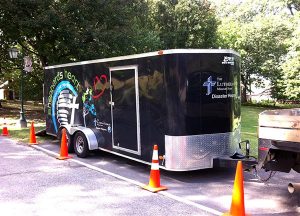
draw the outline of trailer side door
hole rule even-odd
[[[138,77],[138,69],[137,65],[131,65],[130,66],[110,67],[111,103],[110,101],[111,107],[112,129],[112,142],[113,148],[123,151],[139,155],[141,155],[140,134],[140,121],[139,110]]]

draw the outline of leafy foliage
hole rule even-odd
[[[218,15],[222,22],[218,29],[219,35],[218,44],[223,47],[230,47],[240,52],[242,59],[242,76],[241,78],[244,88],[243,94],[245,99],[246,92],[251,92],[251,84],[253,83],[259,86],[263,84],[263,79],[267,79],[271,81],[271,87],[272,97],[278,99],[287,98],[292,99],[289,94],[285,83],[291,82],[295,84],[288,84],[288,86],[296,86],[291,75],[289,78],[289,72],[283,70],[283,67],[286,63],[290,46],[296,42],[291,42],[292,38],[291,36],[295,30],[296,22],[297,18],[289,13],[287,13],[287,2],[278,0],[274,1],[260,0],[246,0],[233,4],[229,4],[229,0],[225,0],[215,5],[218,9]],[[295,64],[296,60],[287,64],[290,65],[297,71]],[[296,92],[300,91],[294,88]],[[292,98],[297,100],[297,97]]]
[[[152,32],[144,28],[137,31],[135,29],[142,21],[146,17],[140,15],[143,9],[146,5],[136,0],[122,1],[124,0],[114,0],[110,1],[100,0],[95,1],[87,0],[83,1],[79,0],[63,0],[59,1],[49,0],[39,0],[35,1],[27,0],[15,0],[17,1],[4,0],[1,6],[1,14],[3,14],[1,21],[1,28],[5,35],[15,43],[20,44],[25,51],[35,54],[40,58],[42,65],[64,63],[72,61],[84,60],[133,53],[141,50],[145,50],[145,47],[149,47],[148,42],[152,45],[154,44],[155,34],[153,38],[149,36]],[[144,44],[135,43],[140,36],[141,30],[145,31],[148,40],[143,40]],[[10,25],[4,25],[8,23],[10,21]]]
[[[69,62],[124,55],[152,51],[160,49],[175,48],[200,47],[205,48],[213,46],[216,35],[217,23],[213,12],[207,2],[197,0],[179,1],[173,1],[165,0],[161,1],[117,0],[33,0],[2,0],[0,7],[0,33],[2,45],[0,59],[2,79],[11,79],[15,89],[18,89],[21,67],[17,68],[13,65],[22,65],[21,57],[14,62],[8,58],[6,53],[9,46],[17,45],[21,52],[20,56],[31,55],[34,60],[34,72],[26,76],[25,99],[34,98],[30,91],[40,92],[35,98],[41,98],[43,77],[42,70],[43,66]]]
[[[141,11],[147,6],[143,2],[132,0],[128,1],[116,0],[109,1],[99,0],[96,1],[66,0],[57,1],[53,0],[39,0],[35,1],[27,0],[18,0],[14,1],[6,0],[2,0],[0,7],[0,20],[1,38],[6,42],[1,48],[1,65],[2,79],[5,79],[4,74],[8,76],[13,82],[14,88],[18,90],[21,67],[17,69],[12,63],[7,54],[8,44],[18,46],[21,53],[19,59],[15,61],[15,65],[22,65],[22,60],[21,56],[30,55],[34,58],[34,72],[27,76],[24,93],[27,99],[36,99],[32,93],[33,88],[38,93],[36,98],[41,98],[42,92],[42,82],[43,78],[42,67],[51,64],[56,64],[82,60],[100,58],[148,51],[153,48],[157,48],[158,38],[153,31],[148,30],[147,26],[142,26],[146,18]]]
[[[149,1],[150,11],[150,18],[152,27],[159,35],[162,45],[162,49],[179,48],[208,48],[215,47],[215,43],[217,36],[216,32],[218,24],[214,11],[211,7],[211,4],[206,1],[192,0],[183,0],[179,1],[163,0],[159,1],[151,0]]]
[[[251,92],[250,84],[263,85],[263,79],[271,80],[272,87],[272,97],[279,99],[299,99],[300,90],[299,85],[299,8],[300,4],[299,0],[245,0],[241,1],[217,0],[205,1],[201,0],[79,0],[2,0],[0,6],[0,80],[12,80],[12,86],[17,93],[19,88],[19,78],[22,67],[22,57],[26,55],[32,56],[33,60],[34,71],[26,76],[25,91],[25,99],[42,99],[43,66],[78,61],[139,53],[162,49],[185,48],[214,48],[219,47],[236,49],[242,56],[242,81],[245,95],[246,91]],[[8,47],[17,46],[21,52],[18,59],[10,60],[7,53]],[[32,90],[37,94],[31,94]]]
[[[282,95],[279,95],[283,98],[286,99],[295,100],[299,100],[300,98],[300,13],[296,13],[294,17],[293,26],[294,32],[293,30],[292,36],[290,40],[288,40],[288,46],[289,44],[288,52],[284,59],[283,60],[283,64],[281,65],[281,69],[283,73],[282,78],[282,82],[279,83],[280,86],[282,90]]]

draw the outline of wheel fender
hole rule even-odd
[[[72,135],[71,131],[71,127],[68,125],[62,125],[64,126],[60,126],[58,130],[58,131],[63,129],[64,127],[70,135]]]
[[[97,130],[89,128],[78,126],[80,127],[72,127],[72,134],[74,134],[78,131],[81,131],[85,136],[87,140],[89,148],[89,150],[94,150],[98,149],[104,145],[104,138],[102,134]]]

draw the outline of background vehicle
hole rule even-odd
[[[291,168],[300,174],[300,108],[295,108],[293,109],[271,110],[267,110],[263,112],[259,115],[259,151],[258,166],[271,171],[290,172]]]

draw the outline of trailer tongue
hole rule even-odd
[[[233,160],[229,157],[239,151],[240,135],[240,55],[231,50],[214,50],[187,49],[183,50],[170,50],[126,56],[80,62],[45,67],[45,100],[47,115],[46,121],[48,134],[59,135],[62,128],[67,128],[69,140],[69,149],[74,149],[78,157],[86,157],[90,150],[99,149],[144,163],[151,164],[152,146],[157,143],[161,159],[160,164],[161,168],[178,171],[212,168],[214,161],[219,158]]]

